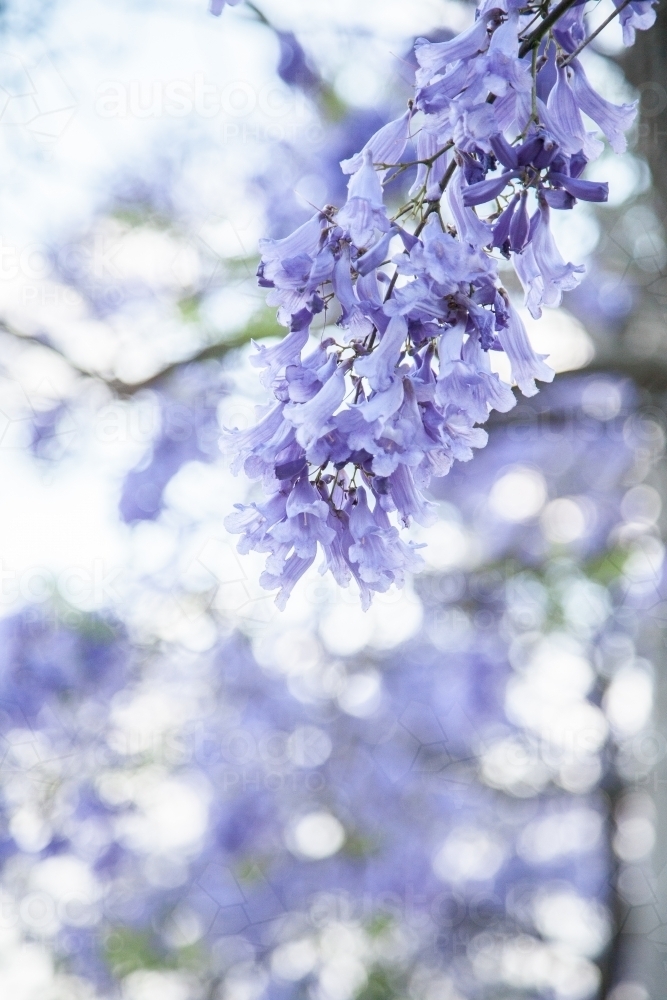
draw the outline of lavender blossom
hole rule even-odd
[[[635,41],[635,34],[637,30],[647,30],[655,23],[656,17],[655,4],[657,0],[635,0],[620,10],[619,17],[623,30],[623,43],[627,46],[633,45]],[[615,7],[620,7],[622,0],[614,0]]]
[[[472,27],[447,42],[416,41],[416,93],[406,112],[375,131],[358,152],[340,162],[349,179],[346,202],[339,211],[329,205],[284,240],[262,240],[259,278],[288,333],[281,345],[259,349],[253,360],[277,401],[254,430],[232,434],[236,468],[262,481],[274,498],[265,513],[260,504],[233,516],[229,529],[243,533],[242,547],[269,553],[263,584],[280,588],[279,605],[314,559],[318,545],[339,583],[357,580],[366,606],[371,592],[400,584],[412,564],[387,517],[393,514],[404,523],[429,521],[427,491],[432,478],[446,475],[455,461],[467,461],[487,440],[481,427],[493,409],[504,413],[517,402],[510,386],[492,374],[488,351],[505,351],[515,384],[526,397],[537,392],[536,381],[551,382],[553,371],[531,347],[523,323],[498,278],[497,251],[513,263],[532,316],[559,305],[563,292],[575,289],[585,268],[562,258],[550,229],[550,210],[571,210],[577,201],[605,202],[609,186],[584,178],[585,166],[604,146],[583,122],[592,118],[618,152],[636,111],[633,105],[613,106],[595,92],[576,58],[564,66],[559,51],[572,55],[585,39],[582,6],[569,8],[544,37],[537,60],[524,47],[534,25],[534,14],[513,3],[506,9],[482,4]],[[418,166],[408,205],[391,218],[383,187],[401,165],[412,134]],[[309,356],[302,357],[315,314],[335,321]],[[290,498],[308,490],[316,509],[290,514]],[[444,190],[455,226],[444,226],[439,209]]]

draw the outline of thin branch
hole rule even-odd
[[[439,184],[440,195],[438,199],[429,201],[427,210],[423,218],[415,229],[414,236],[419,237],[425,226],[430,215],[439,210],[440,199],[446,189],[457,166],[456,162],[453,158]],[[386,302],[391,296],[395,287],[398,276],[398,270],[397,268],[390,281],[384,301]]]
[[[233,350],[245,345],[251,340],[252,334],[245,331],[231,339],[206,347],[187,358],[170,363],[148,378],[137,383],[127,383],[121,380],[113,380],[101,379],[118,396],[130,397],[142,390],[153,388],[184,366],[213,359],[220,359]]]
[[[623,2],[604,20],[602,24],[583,41],[575,51],[567,56],[560,64],[561,67],[565,67],[580,54],[583,49],[588,46],[593,39],[599,34],[632,0],[623,0]]]
[[[581,0],[561,0],[531,33],[524,41],[519,49],[519,58],[523,58],[529,51],[539,43],[542,38],[559,19],[564,14],[573,6],[581,2]]]
[[[5,333],[25,343],[45,348],[64,360],[73,371],[81,377],[99,382],[121,397],[131,397],[141,390],[155,387],[183,366],[225,356],[229,352],[248,343],[254,333],[245,330],[231,339],[205,347],[189,357],[170,363],[151,376],[139,382],[128,383],[122,380],[106,378],[103,374],[83,368],[75,363],[69,356],[56,345],[49,341],[40,337],[22,333],[5,322],[0,320],[0,331]]]
[[[419,236],[423,230],[430,215],[439,210],[440,198],[429,202],[427,211],[424,217],[415,229],[414,236]],[[457,165],[456,160],[452,159],[439,185],[440,193],[441,198],[448,185],[453,175]]]
[[[45,338],[39,335],[33,335],[24,333],[7,323],[7,320],[0,320],[0,333],[5,333],[20,341],[36,346],[44,348],[55,354],[60,358],[65,361],[72,370],[81,377],[97,379],[104,381],[103,377],[79,366],[69,358],[67,354],[54,344]]]
[[[537,21],[542,17],[546,16],[544,9],[544,4],[542,7],[535,15],[529,23],[525,27],[522,31],[529,31],[532,26]],[[524,40],[526,36],[522,34],[518,37],[520,41]],[[525,13],[530,13],[530,11],[525,11]],[[521,14],[524,11],[520,11]]]

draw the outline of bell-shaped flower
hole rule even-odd
[[[373,390],[380,392],[388,389],[397,376],[397,368],[407,335],[407,322],[403,316],[395,315],[391,319],[379,343],[370,354],[361,357],[356,364],[356,372],[366,378]]]
[[[581,64],[577,59],[571,63],[572,71],[571,85],[573,94],[580,110],[596,123],[607,138],[613,150],[619,154],[626,151],[627,145],[625,134],[631,126],[637,114],[637,103],[616,105],[601,97],[591,85]]]
[[[526,293],[526,305],[534,318],[540,318],[542,306],[557,307],[560,303],[563,291],[570,291],[578,285],[585,270],[584,266],[565,262],[559,252],[550,229],[549,220],[549,207],[543,200],[536,214],[534,227],[531,219],[532,239],[523,252],[514,256],[515,269]]]
[[[402,462],[388,478],[389,490],[389,495],[405,526],[409,526],[412,520],[423,526],[432,525],[437,519],[437,508],[435,504],[427,500],[416,487],[411,468]]]
[[[474,21],[472,25],[449,41],[434,43],[422,38],[417,38],[415,45],[415,53],[419,66],[416,77],[419,86],[427,83],[437,74],[442,72],[447,66],[459,60],[470,60],[488,48],[491,38],[489,30],[489,23],[503,16],[505,12],[498,8],[493,8]]]
[[[287,518],[275,525],[271,531],[272,537],[289,551],[293,548],[296,555],[302,558],[310,558],[316,555],[318,541],[329,544],[333,539],[335,533],[327,524],[329,508],[316,489],[308,480],[307,476],[303,476],[298,481],[289,495],[286,506]]]
[[[357,172],[362,168],[368,155],[373,164],[383,164],[394,165],[399,163],[408,141],[412,110],[408,109],[400,118],[385,125],[372,136],[360,151],[352,157],[341,161],[340,165],[344,174],[351,174]],[[382,180],[388,171],[388,167],[379,171],[378,175]]]
[[[367,247],[372,241],[376,231],[387,232],[391,227],[383,201],[383,193],[380,179],[373,166],[372,152],[368,151],[365,155],[362,165],[352,176],[349,182],[347,202],[340,211],[337,218],[338,224],[350,234],[353,243],[358,247]]]
[[[463,242],[468,244],[477,250],[490,245],[493,237],[491,227],[489,223],[479,218],[471,208],[466,207],[463,200],[462,171],[458,170],[450,182],[447,191],[447,200],[454,219],[459,237]]]
[[[224,523],[226,528],[230,533],[243,535],[238,544],[238,551],[245,555],[252,550],[261,551],[267,551],[266,538],[273,526],[286,517],[287,492],[277,492],[262,504],[253,503],[249,505],[235,504],[237,512],[226,516]]]
[[[284,610],[295,585],[313,563],[316,556],[302,558],[295,553],[286,560],[279,571],[273,571],[265,570],[260,576],[259,583],[264,589],[272,590],[280,587],[275,603],[280,610]]]
[[[568,155],[575,154],[581,149],[589,160],[595,159],[602,151],[603,146],[593,133],[589,133],[585,127],[580,110],[568,77],[568,67],[558,69],[558,80],[549,95],[546,108],[547,114],[542,116],[549,130],[554,134],[562,151]],[[542,104],[538,100],[538,107]]]
[[[291,403],[284,407],[284,419],[296,428],[296,439],[307,451],[317,440],[325,435],[333,426],[332,417],[342,402],[345,395],[345,373],[349,366],[340,365],[317,393],[305,403]]]
[[[530,92],[532,81],[530,56],[519,59],[519,37],[520,32],[519,19],[516,14],[512,14],[493,33],[488,49],[484,58],[484,81],[487,91],[501,98],[510,87],[516,92]]]
[[[538,391],[535,383],[535,379],[545,382],[552,382],[555,373],[545,362],[546,355],[538,355],[532,348],[523,322],[517,311],[510,304],[508,312],[508,324],[506,328],[499,331],[499,338],[510,363],[513,378],[525,396],[534,396]]]
[[[284,425],[283,404],[279,404],[271,407],[258,423],[246,430],[228,430],[223,433],[223,438],[235,455],[231,470],[236,474],[241,469],[246,458],[266,448],[275,438]]]
[[[283,261],[305,255],[314,258],[320,245],[320,241],[322,229],[322,215],[318,212],[290,235],[282,239],[260,239],[259,244],[263,267],[262,275],[265,280],[272,281],[281,269]]]
[[[436,155],[446,144],[440,137],[437,130],[433,131],[428,126],[428,116],[424,116],[426,120],[417,133],[415,142],[416,148],[416,157],[418,161],[433,160],[432,164],[419,163],[414,183],[410,189],[409,196],[414,196],[426,185],[425,197],[427,201],[439,200],[441,193],[440,185],[448,165],[448,151]]]
[[[655,4],[657,0],[633,0],[620,10],[619,17],[623,33],[623,42],[625,46],[632,46],[635,41],[635,30],[647,30],[655,23],[656,17]],[[623,0],[612,0],[618,9],[621,5]]]
[[[375,591],[385,592],[393,583],[400,587],[404,584],[405,571],[413,571],[420,566],[421,561],[412,548],[401,542],[397,529],[391,525],[380,504],[377,502],[373,511],[369,509],[365,488],[361,487],[357,491],[356,496],[348,509],[349,515],[349,527],[353,542],[349,550],[350,562],[357,564],[359,577]]]
[[[307,342],[309,334],[308,326],[302,329],[293,331],[281,339],[279,343],[269,348],[253,341],[253,345],[258,353],[250,356],[250,361],[253,366],[266,369],[260,378],[263,384],[267,386],[271,384],[276,375],[288,365],[300,358],[302,349]]]

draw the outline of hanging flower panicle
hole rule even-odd
[[[583,179],[586,166],[604,147],[584,122],[592,118],[615,151],[621,153],[637,108],[611,104],[594,90],[577,55],[586,44],[583,5],[572,3],[553,24],[542,5],[506,0],[481,3],[474,24],[454,39],[438,43],[416,40],[416,92],[405,113],[376,132],[359,153],[340,164],[349,177],[347,201],[340,209],[327,206],[285,239],[261,241],[259,279],[288,334],[274,347],[259,346],[252,360],[274,400],[253,429],[230,433],[236,470],[262,480],[269,498],[243,507],[226,519],[229,530],[241,534],[240,552],[255,550],[268,555],[261,585],[279,589],[277,604],[283,609],[294,585],[322,551],[322,571],[330,570],[340,586],[356,579],[364,606],[420,565],[414,544],[402,541],[396,524],[430,523],[434,507],[423,495],[433,477],[445,476],[455,461],[469,461],[488,438],[481,425],[492,410],[507,412],[516,402],[512,387],[491,370],[491,352],[505,352],[518,390],[529,397],[555,374],[532,348],[521,318],[498,278],[499,257],[510,260],[525,292],[525,305],[535,319],[577,285],[585,268],[561,258],[550,228],[551,211],[571,210],[577,201],[604,202],[608,184]],[[409,165],[403,158],[410,142],[416,151],[417,170],[408,205],[391,217],[385,199],[386,182]],[[651,2],[637,0],[619,10],[627,43],[656,17]],[[326,326],[317,346],[307,351],[314,317],[326,317],[336,303],[338,312],[336,327]],[[442,221],[445,198],[453,225]]]

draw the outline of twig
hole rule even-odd
[[[56,345],[49,341],[40,337],[22,333],[5,322],[0,320],[0,331],[26,343],[45,348],[55,354],[67,363],[72,370],[81,377],[102,383],[115,394],[122,397],[130,397],[142,390],[154,387],[184,366],[216,358],[222,358],[229,352],[248,343],[252,336],[245,331],[233,338],[224,342],[207,346],[189,357],[170,363],[148,378],[136,383],[128,383],[119,379],[108,379],[101,373],[86,369],[78,365],[63,351]]]
[[[519,58],[523,58],[530,50],[538,44],[541,39],[547,32],[559,19],[562,15],[568,11],[571,7],[580,2],[580,0],[561,0],[531,33],[525,40],[519,49]]]
[[[571,61],[575,59],[584,48],[625,8],[632,0],[624,0],[621,4],[614,9],[613,13],[608,16],[599,27],[586,38],[573,53],[569,54],[559,65],[563,67],[567,66]]]

